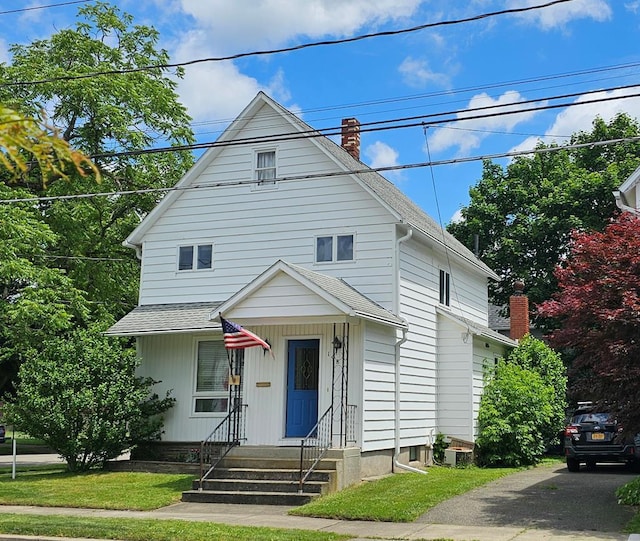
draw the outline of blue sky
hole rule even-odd
[[[433,161],[446,161],[504,153],[533,147],[538,140],[563,142],[576,131],[589,130],[596,114],[607,120],[620,111],[640,119],[640,98],[611,99],[602,103],[526,112],[521,109],[559,102],[550,98],[566,94],[580,94],[640,83],[640,0],[573,0],[520,14],[498,15],[471,22],[437,26],[418,31],[225,62],[210,62],[187,66],[179,88],[181,101],[188,107],[199,142],[212,141],[261,89],[318,129],[336,127],[344,117],[355,117],[364,123],[449,112],[451,121],[437,127],[414,127],[362,133],[362,161],[374,167],[411,165]],[[400,30],[426,24],[464,19],[492,12],[545,4],[547,0],[120,0],[111,2],[135,17],[135,23],[153,26],[160,32],[161,45],[175,62],[293,46],[310,42],[347,38],[364,34]],[[468,190],[481,179],[482,161],[402,169],[384,174],[433,217],[445,225],[469,199]],[[9,45],[48,37],[56,30],[75,25],[78,4],[8,13],[1,12],[61,3],[65,0],[14,0],[0,9],[0,60],[10,62]],[[520,113],[460,121],[469,109],[501,103]],[[638,90],[603,91],[595,97],[616,98]],[[579,103],[588,97],[577,95],[561,103]]]

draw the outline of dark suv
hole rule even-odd
[[[564,431],[564,451],[566,458],[567,467],[570,472],[579,472],[581,462],[590,470],[594,468],[597,462],[619,462],[634,465],[639,455],[636,451],[633,438],[629,439],[623,435],[622,428],[611,414],[595,409],[590,405],[582,405],[575,410]]]
[[[5,443],[5,436],[6,434],[5,427],[4,425],[0,425],[0,443]]]

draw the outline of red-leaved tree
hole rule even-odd
[[[578,400],[591,400],[606,403],[615,410],[628,431],[640,432],[640,219],[625,213],[612,222],[603,232],[573,232],[570,253],[564,264],[557,268],[556,275],[559,285],[559,293],[537,307],[541,316],[557,319],[560,327],[548,336],[550,346],[567,351],[572,360],[569,372],[571,395]]]

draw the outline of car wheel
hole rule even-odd
[[[580,468],[580,463],[577,459],[573,458],[567,458],[567,467],[570,472],[579,472]]]

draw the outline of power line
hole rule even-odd
[[[229,61],[248,57],[269,55],[296,51],[314,47],[351,43],[371,38],[400,35],[420,31],[425,29],[479,21],[488,18],[503,15],[523,13],[573,1],[575,0],[552,0],[543,4],[518,8],[514,8],[485,13],[465,18],[429,23],[403,29],[364,34],[348,38],[311,42],[289,47],[240,53],[225,56],[201,58],[182,62],[158,64],[125,69],[100,71],[79,75],[71,75],[39,80],[1,83],[0,87],[12,87],[33,85],[92,78],[104,75],[120,75],[160,69],[168,69],[189,66],[202,63]]]
[[[447,111],[436,113],[362,123],[360,129],[361,133],[393,130],[427,125],[434,126],[446,123],[485,119],[508,115],[518,114],[598,103],[640,97],[640,93],[630,94],[622,96],[611,96],[571,103],[565,103],[542,105],[526,108],[512,109],[524,105],[555,100],[572,98],[622,90],[629,90],[640,87],[636,84],[614,87],[583,92],[570,93],[554,96],[503,104],[496,104],[467,109]],[[103,159],[180,151],[202,150],[217,147],[238,146],[236,145],[281,142],[304,138],[330,137],[341,134],[341,126],[319,130],[312,129],[258,137],[237,138],[230,141],[209,141],[209,142],[108,153],[94,154],[89,157],[93,159]],[[472,115],[468,113],[484,111],[491,111],[510,108],[510,110]]]
[[[91,0],[77,0],[73,1],[70,1],[53,4],[46,5],[36,6],[25,8],[16,9],[4,11],[0,11],[0,15],[13,14],[13,13],[26,12],[36,10],[65,6],[76,4],[85,3]]]
[[[374,171],[380,173],[385,172],[456,164],[505,158],[511,158],[526,155],[542,154],[584,148],[592,148],[618,144],[640,142],[640,136],[630,137],[567,145],[537,148],[528,150],[515,151],[434,161],[420,162],[394,166],[376,167],[378,168],[367,167],[352,170],[309,174],[275,178],[273,182],[280,182],[299,181],[367,173]],[[256,179],[243,180],[229,180],[222,182],[193,185],[184,187],[178,186],[158,188],[66,195],[8,199],[0,199],[0,204],[44,202],[119,196],[138,195],[156,193],[166,193],[176,191],[186,191],[243,185],[249,185],[257,183]]]

